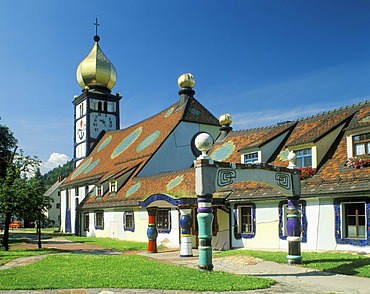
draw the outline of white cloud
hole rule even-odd
[[[54,152],[55,153],[52,153],[47,161],[42,163],[41,170],[42,174],[44,174],[49,171],[55,168],[64,164],[71,159],[65,154],[58,153]]]

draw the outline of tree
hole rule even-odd
[[[9,227],[12,216],[16,216],[22,218],[26,210],[32,211],[28,202],[36,192],[33,188],[31,179],[28,177],[35,173],[35,169],[38,168],[41,162],[35,157],[25,156],[21,149],[19,153],[15,153],[16,147],[5,170],[5,177],[0,179],[0,211],[5,215],[5,219],[3,241],[3,246],[7,252],[9,249]]]
[[[41,231],[42,223],[46,218],[45,211],[49,208],[49,204],[51,200],[49,196],[44,196],[45,188],[43,178],[40,172],[39,168],[37,168],[34,176],[28,182],[28,188],[26,196],[23,200],[24,203],[23,208],[23,219],[32,219],[36,220],[37,225],[38,241],[38,248],[41,249]]]
[[[17,141],[14,136],[12,132],[9,129],[9,128],[4,125],[0,125],[0,178],[4,179],[6,175],[6,170],[12,159],[14,155],[13,155],[16,150],[17,146]]]

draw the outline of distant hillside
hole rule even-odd
[[[60,175],[63,178],[65,178],[69,176],[69,175],[73,170],[73,160],[70,161],[66,163],[62,166],[57,167],[43,175],[45,185],[46,189],[49,189],[58,179]]]

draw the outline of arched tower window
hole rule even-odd
[[[105,100],[103,110],[106,111],[108,111],[108,102],[106,101]]]
[[[102,103],[100,100],[98,103],[98,111],[102,111]]]

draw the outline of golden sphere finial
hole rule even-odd
[[[232,118],[230,114],[226,113],[224,114],[222,114],[219,119],[219,122],[221,126],[230,126],[232,122]]]
[[[193,88],[195,84],[195,81],[193,75],[190,73],[183,73],[178,79],[178,85],[181,89],[186,88]]]

